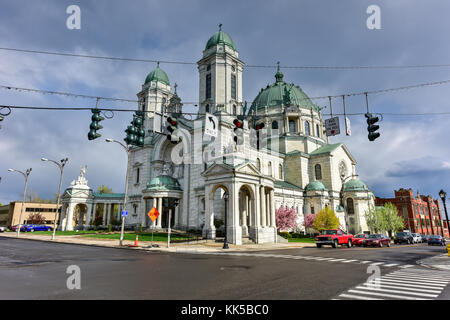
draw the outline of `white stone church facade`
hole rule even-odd
[[[356,161],[343,143],[328,144],[324,132],[324,124],[320,110],[307,96],[299,86],[285,82],[279,68],[275,76],[275,82],[260,91],[249,108],[242,101],[242,73],[244,65],[232,40],[224,31],[219,30],[208,41],[202,57],[198,62],[199,80],[199,95],[198,114],[193,119],[178,113],[182,111],[182,101],[172,89],[168,76],[159,66],[148,75],[138,95],[140,110],[147,111],[145,121],[146,134],[144,148],[134,148],[130,155],[126,225],[147,228],[153,226],[146,213],[154,206],[162,213],[156,222],[156,228],[166,228],[168,224],[168,208],[172,209],[171,227],[183,230],[202,230],[204,236],[214,238],[218,232],[224,230],[225,211],[227,207],[227,235],[229,243],[240,244],[247,238],[257,243],[277,242],[275,210],[282,206],[296,209],[300,230],[305,215],[317,213],[326,206],[330,206],[340,219],[341,227],[353,233],[369,231],[364,216],[365,211],[374,204],[374,195],[364,183],[356,178]],[[264,123],[268,133],[278,131],[277,142],[268,138],[268,145],[258,150],[252,142],[249,129],[257,123]],[[161,114],[175,117],[179,120],[177,134],[182,140],[177,144],[171,143],[164,134],[159,133],[166,124],[154,120]],[[214,140],[215,147],[211,149],[211,139],[204,135],[205,113],[214,115],[218,120],[218,135]],[[68,230],[73,227],[70,216],[70,203],[74,208],[78,200],[66,193],[63,199],[63,215]],[[237,145],[234,141],[234,121],[238,115],[244,118],[243,143]],[[86,208],[86,216],[81,224],[93,220],[93,205]],[[112,197],[117,204],[122,203],[119,197]],[[194,135],[203,137],[202,141],[195,140]],[[91,191],[91,204],[96,200]],[[173,205],[176,199],[180,202],[178,206]]]

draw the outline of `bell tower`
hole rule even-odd
[[[205,112],[224,115],[240,115],[242,112],[242,74],[244,63],[240,60],[234,43],[230,36],[222,30],[222,24],[219,24],[219,30],[211,36],[206,45],[202,58],[197,62],[199,73],[199,113],[204,114]]]

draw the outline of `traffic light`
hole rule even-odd
[[[0,122],[4,120],[4,118],[1,114],[0,117]],[[0,130],[2,126],[0,124]]]
[[[236,145],[241,145],[243,142],[243,121],[238,120],[240,119],[235,119],[233,122],[234,126],[235,124],[234,133],[234,140]]]
[[[365,116],[367,119],[368,128],[367,126],[368,134],[368,138],[370,141],[374,141],[376,139],[380,136],[380,133],[375,131],[379,129],[379,125],[375,125],[375,123],[379,121],[379,117],[375,116],[374,116],[370,113],[366,113]]]
[[[144,116],[142,111],[136,111],[130,124],[125,131],[127,135],[125,139],[124,140],[127,144],[128,145],[132,145],[140,147],[143,147],[144,145],[145,130],[144,129]]]
[[[262,121],[261,123],[256,124],[254,128],[255,128],[256,132],[257,148],[259,150],[261,146],[260,139],[261,141],[263,137],[262,136],[261,130],[265,127],[265,125]]]
[[[88,134],[88,138],[89,140],[93,140],[101,136],[97,131],[103,128],[103,126],[99,125],[99,122],[105,119],[100,115],[101,110],[97,109],[91,109],[92,115],[91,119],[92,121],[90,125],[90,130]]]
[[[167,136],[168,139],[171,143],[176,144],[180,142],[182,138],[174,134],[175,130],[177,130],[178,122],[177,118],[169,117],[167,118],[167,122],[168,124],[167,129],[169,133]]]

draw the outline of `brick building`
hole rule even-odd
[[[403,217],[405,224],[405,228],[410,230],[414,233],[434,235],[445,235],[445,237],[449,237],[449,233],[447,223],[442,218],[443,216],[440,208],[438,199],[434,199],[430,196],[421,195],[417,192],[417,197],[414,197],[412,189],[400,189],[395,191],[395,198],[376,198],[375,202],[377,206],[382,206],[385,204],[390,202],[398,208],[399,215]]]

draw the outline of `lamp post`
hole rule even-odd
[[[445,191],[441,189],[439,193],[439,195],[443,203],[444,207],[444,209],[446,217],[446,221],[447,229],[448,233],[450,233],[449,223],[447,210],[446,205],[446,201],[445,203],[446,197],[446,193]]]
[[[227,204],[229,196],[228,192],[225,192],[223,196],[223,197],[225,201],[225,216],[224,220],[225,226],[225,233],[223,249],[229,249],[227,235],[227,214],[228,216],[227,209]]]
[[[59,209],[60,201],[60,197],[62,181],[64,167],[68,161],[68,158],[62,159],[58,163],[57,161],[45,158],[41,158],[41,161],[49,161],[54,163],[59,167],[60,171],[60,176],[58,192],[57,199],[57,203],[55,215],[53,231],[51,240],[55,240],[56,228]]]
[[[26,195],[26,191],[28,182],[28,178],[32,170],[32,168],[27,169],[25,173],[21,171],[13,169],[12,170],[11,168],[7,170],[10,172],[17,172],[23,175],[25,179],[25,184],[23,194],[23,198],[20,216],[19,217],[19,223],[17,229],[17,236],[18,238],[20,234],[21,224],[23,213],[25,199]]]
[[[127,146],[122,143],[121,142],[114,139],[106,138],[106,142],[113,142],[117,143],[123,147],[127,154],[127,160],[126,181],[125,188],[124,203],[124,207],[123,211],[127,211],[127,206],[126,208],[127,203],[128,183],[129,163],[130,151],[130,147]],[[123,245],[124,229],[125,216],[121,214],[122,218],[121,228],[120,239],[120,246],[122,246]]]

